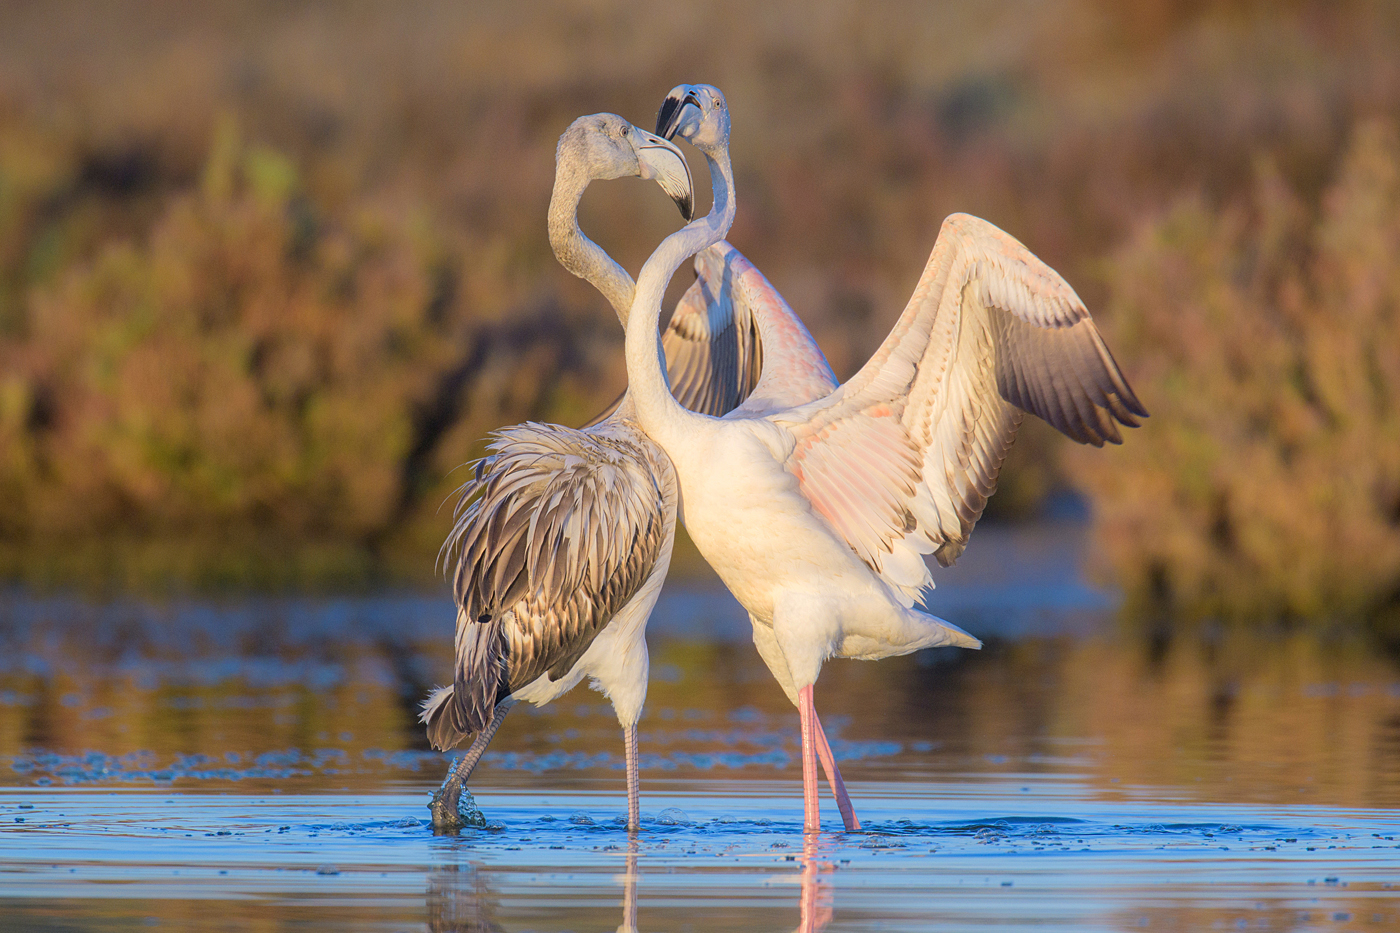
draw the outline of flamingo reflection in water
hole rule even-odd
[[[430,933],[499,933],[503,928],[492,919],[496,900],[479,867],[472,863],[435,866],[429,874],[426,902],[427,926]],[[799,920],[795,933],[818,933],[826,928],[833,918],[831,877],[835,866],[823,856],[822,847],[831,844],[809,834],[804,840],[799,872],[784,874],[772,879],[779,884],[791,884],[795,878],[799,886],[798,906]],[[614,877],[622,886],[622,914],[617,933],[639,933],[638,889],[640,880],[640,844],[630,833],[621,873]]]
[[[826,928],[833,918],[832,891],[829,880],[834,868],[832,863],[822,858],[822,840],[813,834],[805,834],[801,861],[801,870],[797,876],[800,887],[799,902],[799,924],[795,933],[818,933]],[[640,879],[637,839],[630,838],[625,862],[625,873],[618,876],[623,886],[623,920],[617,933],[638,933],[638,883]],[[791,881],[791,874],[774,879],[780,883]]]
[[[477,865],[467,863],[435,866],[429,873],[426,901],[427,926],[430,933],[495,933],[503,929],[489,918],[494,899]]]
[[[826,928],[833,916],[831,886],[826,882],[835,867],[832,863],[821,859],[819,838],[811,834],[804,834],[804,847],[800,879],[801,891],[799,903],[799,922],[798,933],[815,933]]]

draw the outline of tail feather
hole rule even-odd
[[[913,609],[906,609],[906,613],[913,615],[925,634],[918,647],[927,647],[950,646],[973,649],[981,649],[982,642],[958,626],[928,613]]]
[[[454,701],[454,686],[438,687],[422,704],[419,719],[425,725],[430,745],[437,750],[444,751],[456,746],[471,734],[471,730],[465,729],[459,719]]]
[[[505,673],[506,649],[504,628],[499,618],[478,622],[465,618],[459,609],[454,684],[437,688],[421,705],[420,722],[426,725],[428,738],[433,749],[446,750],[456,746],[466,738],[485,729],[492,720],[496,706],[508,691]]]
[[[491,722],[497,702],[509,691],[506,671],[508,650],[504,624],[499,616],[479,621],[469,619],[459,610],[456,640],[456,663],[452,708],[454,728],[466,733],[480,732]]]

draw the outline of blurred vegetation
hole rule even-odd
[[[1155,417],[1114,454],[1077,450],[1032,424],[1014,450],[990,517],[1033,515],[1048,492],[1076,486],[1101,518],[1111,573],[1131,591],[1214,615],[1375,614],[1396,589],[1394,414],[1387,415],[1385,335],[1395,330],[1386,128],[1400,117],[1400,7],[1383,0],[973,0],[957,4],[816,2],[665,9],[638,1],[513,4],[121,0],[103,3],[0,4],[0,573],[10,578],[137,585],[337,582],[426,577],[447,523],[437,510],[488,429],[529,417],[581,423],[622,388],[621,333],[600,298],[553,263],[543,228],[557,136],[576,114],[609,109],[645,125],[665,90],[682,81],[713,81],[731,97],[740,212],[731,236],[807,319],[840,375],[855,371],[902,308],[946,213],[968,210],[1009,230],[1066,275],[1090,304]],[[633,271],[676,220],[664,196],[640,182],[595,187],[583,204],[583,226]]]
[[[1110,263],[1114,346],[1133,363],[1132,379],[1152,392],[1148,406],[1168,416],[1109,457],[1075,456],[1075,467],[1099,507],[1101,555],[1135,595],[1193,613],[1238,618],[1384,618],[1400,614],[1400,263],[1400,133],[1392,120],[1359,124],[1319,204],[1308,205],[1267,160],[1260,162],[1248,197],[1224,211],[1213,211],[1198,197],[1187,197],[1159,220],[1146,225]]]

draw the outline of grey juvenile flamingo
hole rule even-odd
[[[540,705],[557,698],[587,676],[594,677],[612,701],[625,731],[630,825],[637,820],[635,726],[644,698],[648,665],[643,630],[669,563],[675,519],[657,504],[675,497],[674,476],[665,457],[632,427],[623,411],[584,431],[532,422],[497,431],[460,494],[455,525],[443,548],[458,555],[453,577],[457,614],[454,684],[438,689],[424,702],[421,717],[434,748],[448,749],[475,733],[473,744],[453,764],[430,806],[435,829],[457,829],[460,791],[512,704],[523,699]],[[694,200],[689,171],[679,149],[615,115],[599,114],[577,118],[560,138],[556,153],[556,179],[549,212],[550,235],[567,267],[597,286],[616,308],[625,308],[632,291],[632,278],[577,229],[576,206],[591,180],[633,176],[656,179],[688,216]]]

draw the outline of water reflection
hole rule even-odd
[[[648,708],[641,725],[644,834],[633,840],[623,830],[622,758],[615,717],[604,699],[582,689],[556,705],[511,717],[478,773],[479,800],[493,827],[449,843],[425,830],[426,803],[448,760],[426,749],[413,707],[427,686],[446,677],[453,647],[433,626],[417,624],[422,602],[379,600],[79,611],[64,603],[0,603],[0,841],[0,874],[25,881],[0,890],[0,916],[33,919],[62,908],[80,929],[128,929],[154,918],[184,930],[211,927],[190,903],[218,900],[220,917],[246,918],[276,902],[268,930],[424,929],[795,929],[884,924],[906,929],[964,929],[981,925],[1190,929],[1221,925],[1307,928],[1342,913],[1358,929],[1394,929],[1394,877],[1400,862],[1400,671],[1393,657],[1360,640],[1241,633],[1153,642],[1103,627],[1088,633],[992,640],[984,652],[937,652],[873,664],[834,662],[823,672],[822,714],[870,833],[801,836],[796,716],[745,639],[656,637]]]
[[[435,866],[429,871],[426,904],[427,925],[430,933],[485,933],[504,929],[491,919],[499,896],[492,892],[479,865],[470,862]],[[802,854],[796,857],[800,867],[797,875],[785,874],[774,879],[785,885],[795,879],[798,883],[797,908],[799,920],[795,933],[818,933],[826,928],[833,918],[832,901],[833,897],[832,876],[834,865],[829,853],[830,843],[809,836],[804,840]],[[612,878],[621,888],[621,921],[617,928],[618,933],[632,933],[665,927],[639,920],[638,891],[644,854],[637,838],[629,837],[622,861],[623,871]]]
[[[799,903],[800,917],[798,933],[815,933],[826,928],[833,916],[830,874],[834,869],[833,863],[822,860],[821,846],[818,839],[804,833],[804,849],[801,859],[801,891]]]
[[[268,931],[591,929],[817,930],[827,927],[954,931],[989,926],[1075,932],[1085,929],[1307,929],[1344,913],[1355,929],[1396,930],[1400,828],[1393,811],[1187,803],[1165,799],[1094,802],[1072,781],[1045,782],[1023,797],[1021,783],[982,778],[931,785],[865,784],[871,832],[802,838],[800,808],[779,816],[772,781],[675,782],[681,789],[653,791],[655,805],[687,804],[689,816],[646,814],[639,841],[611,820],[584,820],[606,808],[604,793],[491,793],[481,801],[503,824],[445,841],[405,814],[419,805],[415,794],[252,795],[76,789],[0,791],[0,915],[4,929],[49,929],[60,915],[68,928],[93,932],[158,926],[185,931],[223,930],[240,924]]]
[[[638,843],[635,835],[629,833],[627,853],[625,861],[625,872],[620,878],[623,885],[623,911],[622,922],[618,928],[618,933],[637,933],[637,889],[639,878],[638,851]]]
[[[430,933],[494,933],[503,929],[491,921],[490,916],[494,900],[478,866],[469,863],[434,866],[429,872],[426,905],[427,922]]]
[[[1364,807],[1400,805],[1400,672],[1393,658],[1363,641],[1288,635],[1183,638],[1163,644],[1108,632],[1093,636],[993,641],[984,652],[933,652],[879,663],[833,662],[822,673],[822,712],[850,780],[916,780],[981,773],[1074,774],[1109,800],[1134,787],[1164,788],[1196,800],[1298,802]],[[383,601],[343,606],[334,623],[285,617],[272,624],[264,614],[129,612],[98,626],[64,615],[62,605],[20,613],[0,602],[0,786],[120,784],[359,791],[411,783],[427,787],[441,775],[447,760],[428,751],[413,707],[428,685],[446,679],[451,641],[400,623],[420,607],[385,612]],[[644,778],[797,773],[796,717],[746,642],[654,640],[653,679],[641,731]],[[508,720],[477,776],[498,786],[568,786],[576,780],[617,780],[622,764],[612,716],[600,696],[580,689],[564,701]]]

